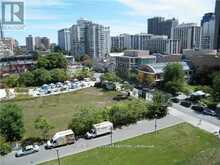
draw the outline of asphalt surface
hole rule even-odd
[[[55,149],[47,150],[44,149],[44,146],[40,146],[40,152],[29,155],[17,158],[15,158],[15,153],[13,152],[9,154],[4,157],[1,157],[0,164],[1,165],[32,165],[39,164],[39,163],[51,160],[57,159],[56,151]],[[136,123],[127,127],[122,127],[121,129],[117,129],[113,131],[113,135],[112,136],[113,142],[116,142],[124,140],[155,131],[155,120],[144,120]],[[58,148],[60,157],[71,155],[98,147],[111,144],[111,138],[110,134],[105,136],[94,139],[88,140],[83,139],[79,139],[75,144],[62,147]],[[168,115],[162,119],[158,119],[157,122],[157,130],[159,130],[165,128],[170,127],[183,122],[184,121],[180,119],[171,115]]]
[[[172,107],[179,111],[194,117],[198,118],[200,120],[208,122],[217,126],[220,127],[220,121],[218,117],[210,116],[211,115],[206,115],[202,113],[197,112],[189,108],[186,108],[178,104],[173,103]]]

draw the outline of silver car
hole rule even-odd
[[[39,151],[40,149],[38,145],[29,145],[17,151],[15,155],[17,157],[19,157],[31,154]]]

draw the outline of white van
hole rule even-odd
[[[73,131],[71,130],[67,130],[65,131],[57,132],[52,138],[51,140],[47,141],[46,148],[49,149],[54,148],[60,146],[66,145],[69,144],[73,144],[75,141],[75,136]]]
[[[94,124],[92,129],[88,132],[87,132],[85,137],[88,139],[95,138],[95,137],[107,134],[112,133],[113,127],[113,123],[112,123],[108,121],[104,122],[98,124]]]

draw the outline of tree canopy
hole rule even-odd
[[[22,137],[24,132],[24,128],[23,119],[22,109],[15,104],[6,104],[1,106],[0,107],[0,134],[5,137],[7,141],[11,141],[20,140]]]
[[[175,63],[173,64],[169,64],[165,67],[164,72],[164,79],[163,81],[164,85],[164,89],[169,92],[173,94],[175,94],[180,91],[183,91],[185,80],[184,76],[185,76],[182,65],[178,64],[179,63]]]
[[[52,53],[54,54],[50,54],[46,56],[39,56],[37,62],[37,68],[42,68],[50,70],[55,68],[59,68],[66,69],[67,67],[67,61],[63,54],[57,53]]]
[[[49,135],[48,135],[50,130],[54,127],[50,125],[46,119],[47,118],[45,118],[42,116],[38,116],[36,120],[34,121],[34,125],[35,129],[39,130],[40,132],[41,138],[43,139],[47,139]]]
[[[109,72],[105,73],[105,74],[101,76],[101,80],[104,81],[116,82],[120,81],[120,78],[113,72]]]
[[[220,73],[218,73],[214,76],[213,80],[213,84],[214,94],[216,101],[220,101]]]

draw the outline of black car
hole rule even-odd
[[[202,106],[198,105],[193,105],[191,108],[191,109],[196,111],[199,112],[203,112],[204,108]]]
[[[179,103],[181,101],[177,98],[173,98],[170,100],[174,103]]]
[[[191,102],[186,101],[182,101],[180,104],[185,107],[190,108],[192,104]]]

